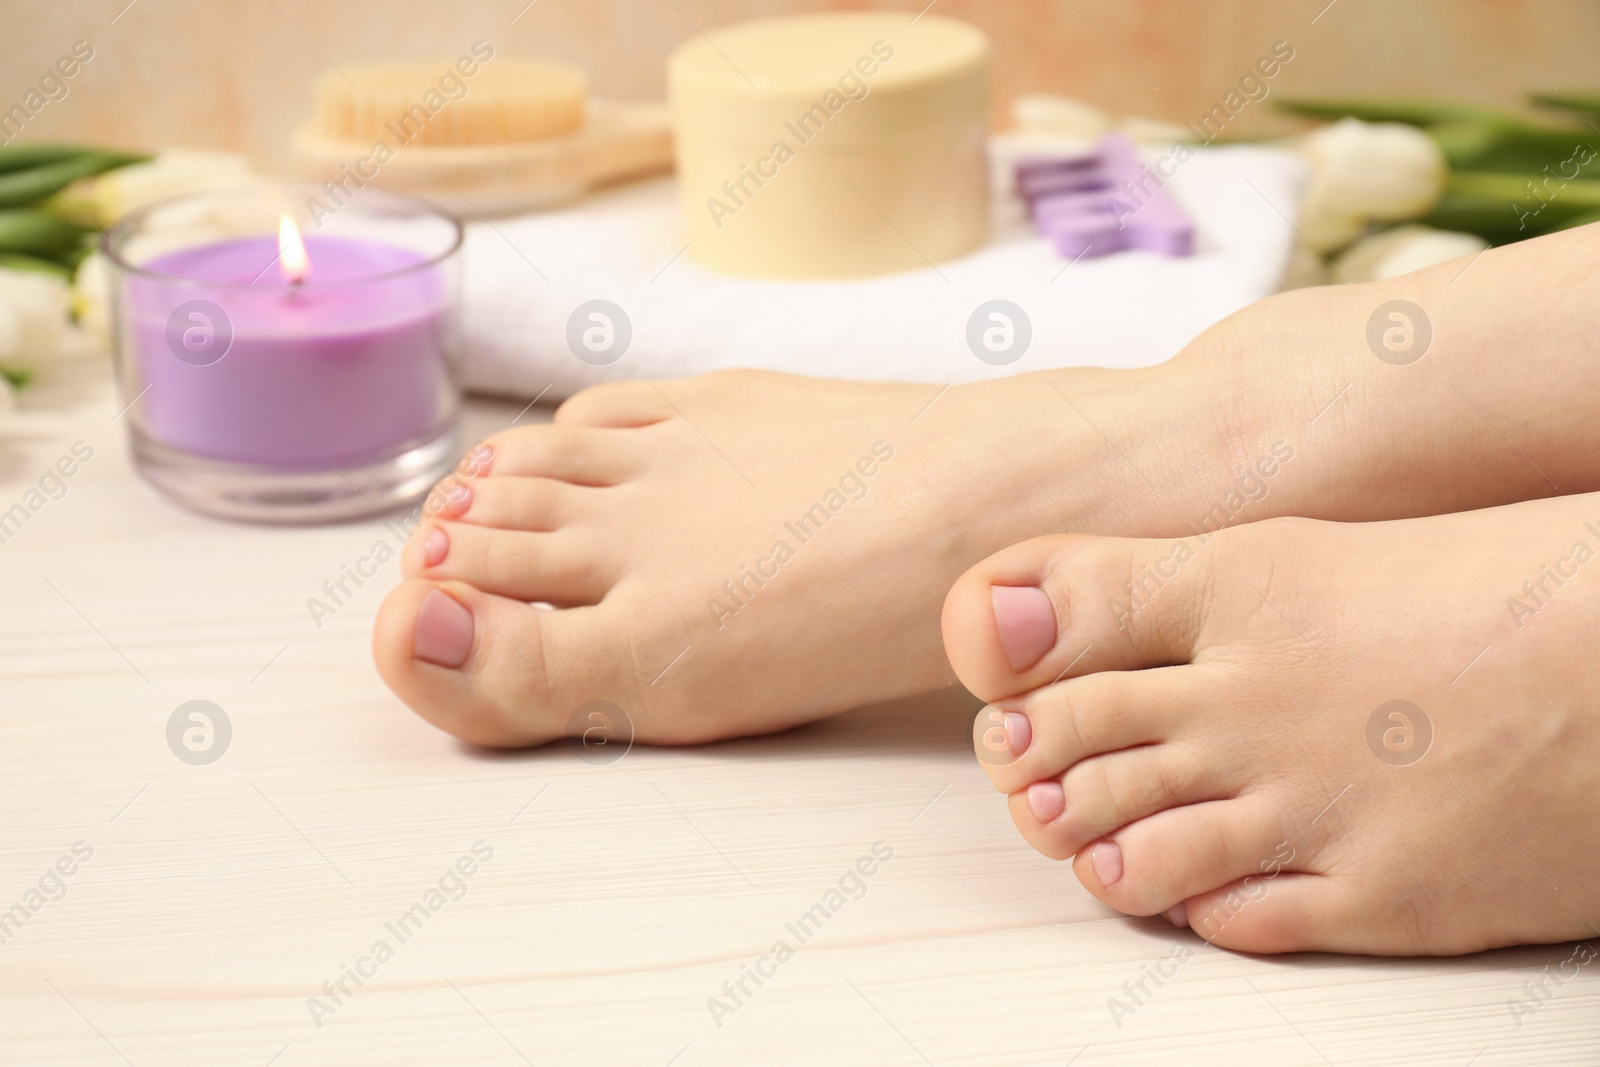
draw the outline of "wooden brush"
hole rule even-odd
[[[583,127],[587,82],[582,72],[562,66],[501,60],[481,65],[464,61],[456,66],[411,64],[352,68],[322,77],[316,92],[316,126],[322,138],[366,144],[382,140],[395,150],[402,145],[457,146],[531,142],[571,134]]]

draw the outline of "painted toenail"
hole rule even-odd
[[[1013,671],[1020,672],[1034,665],[1056,641],[1056,623],[1053,605],[1042,589],[1035,587],[992,586],[991,591],[992,605],[1001,642]]]
[[[1027,792],[1027,799],[1030,810],[1036,820],[1042,824],[1050,823],[1060,816],[1065,807],[1064,791],[1058,782],[1036,782],[1029,786]]]
[[[479,442],[467,455],[458,466],[460,473],[470,476],[482,476],[488,473],[495,454],[493,446],[486,442]]]
[[[465,662],[470,652],[473,639],[473,621],[469,609],[452,597],[435,588],[425,596],[419,608],[415,628],[413,650],[414,658],[444,667],[457,668]]]
[[[1188,925],[1186,909],[1186,904],[1181,901],[1166,911],[1165,916],[1177,928],[1186,928]]]
[[[429,530],[424,543],[424,562],[426,567],[434,567],[440,564],[447,555],[449,547],[449,538],[439,527],[434,527]]]
[[[1123,872],[1123,859],[1119,846],[1110,842],[1103,842],[1094,846],[1090,854],[1091,864],[1103,887],[1110,887],[1121,879]]]
[[[1031,724],[1029,719],[1023,712],[1005,711],[1004,716],[1004,729],[1009,748],[1013,756],[1021,756],[1028,748],[1031,742]]]
[[[444,489],[438,512],[448,518],[459,518],[465,514],[470,506],[473,496],[472,489],[467,483],[453,479],[449,486]]]

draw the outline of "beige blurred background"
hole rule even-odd
[[[330,66],[402,59],[446,60],[483,38],[501,55],[564,61],[586,68],[599,95],[638,100],[664,96],[663,59],[677,43],[700,31],[747,18],[812,10],[871,7],[917,12],[927,1],[867,3],[842,0],[343,0],[55,0],[0,0],[0,108],[10,108],[78,39],[89,42],[95,56],[27,127],[25,139],[78,139],[140,147],[220,147],[247,151],[269,171],[310,109],[312,82]],[[1600,87],[1594,59],[1600,40],[1600,4],[1589,0],[1122,0],[934,0],[931,11],[981,25],[995,43],[996,120],[1004,125],[1004,102],[1021,91],[1054,91],[1083,98],[1116,113],[1186,122],[1210,108],[1275,41],[1288,40],[1296,56],[1271,86],[1275,94],[1440,94],[1515,106],[1528,89]],[[1236,123],[1241,135],[1292,127],[1268,107],[1251,105]]]

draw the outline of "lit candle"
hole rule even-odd
[[[127,342],[132,346],[145,434],[160,443],[200,457],[286,470],[323,470],[378,461],[405,449],[434,430],[441,415],[453,415],[448,383],[449,289],[444,276],[421,252],[364,237],[314,235],[304,239],[286,214],[277,234],[226,239],[159,255],[126,277]]]
[[[319,219],[315,231],[302,235],[291,212],[319,195],[319,187],[303,183],[269,183],[220,189],[153,204],[126,214],[101,240],[111,272],[116,376],[135,469],[150,483],[186,507],[231,518],[272,522],[323,522],[370,515],[419,500],[456,461],[459,394],[456,381],[462,229],[459,221],[424,201],[370,188]]]

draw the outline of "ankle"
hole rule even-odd
[[[1083,532],[1152,537],[1185,536],[1286,513],[1281,506],[1286,470],[1298,460],[1295,443],[1283,427],[1283,408],[1252,365],[1249,349],[1231,340],[1232,325],[1225,324],[1192,343],[1180,357],[1154,368],[1097,373],[1086,379],[1080,371],[1048,372],[1040,376],[1066,401],[1064,417],[1077,442],[1060,462],[1070,472],[1081,506],[1072,528]]]

